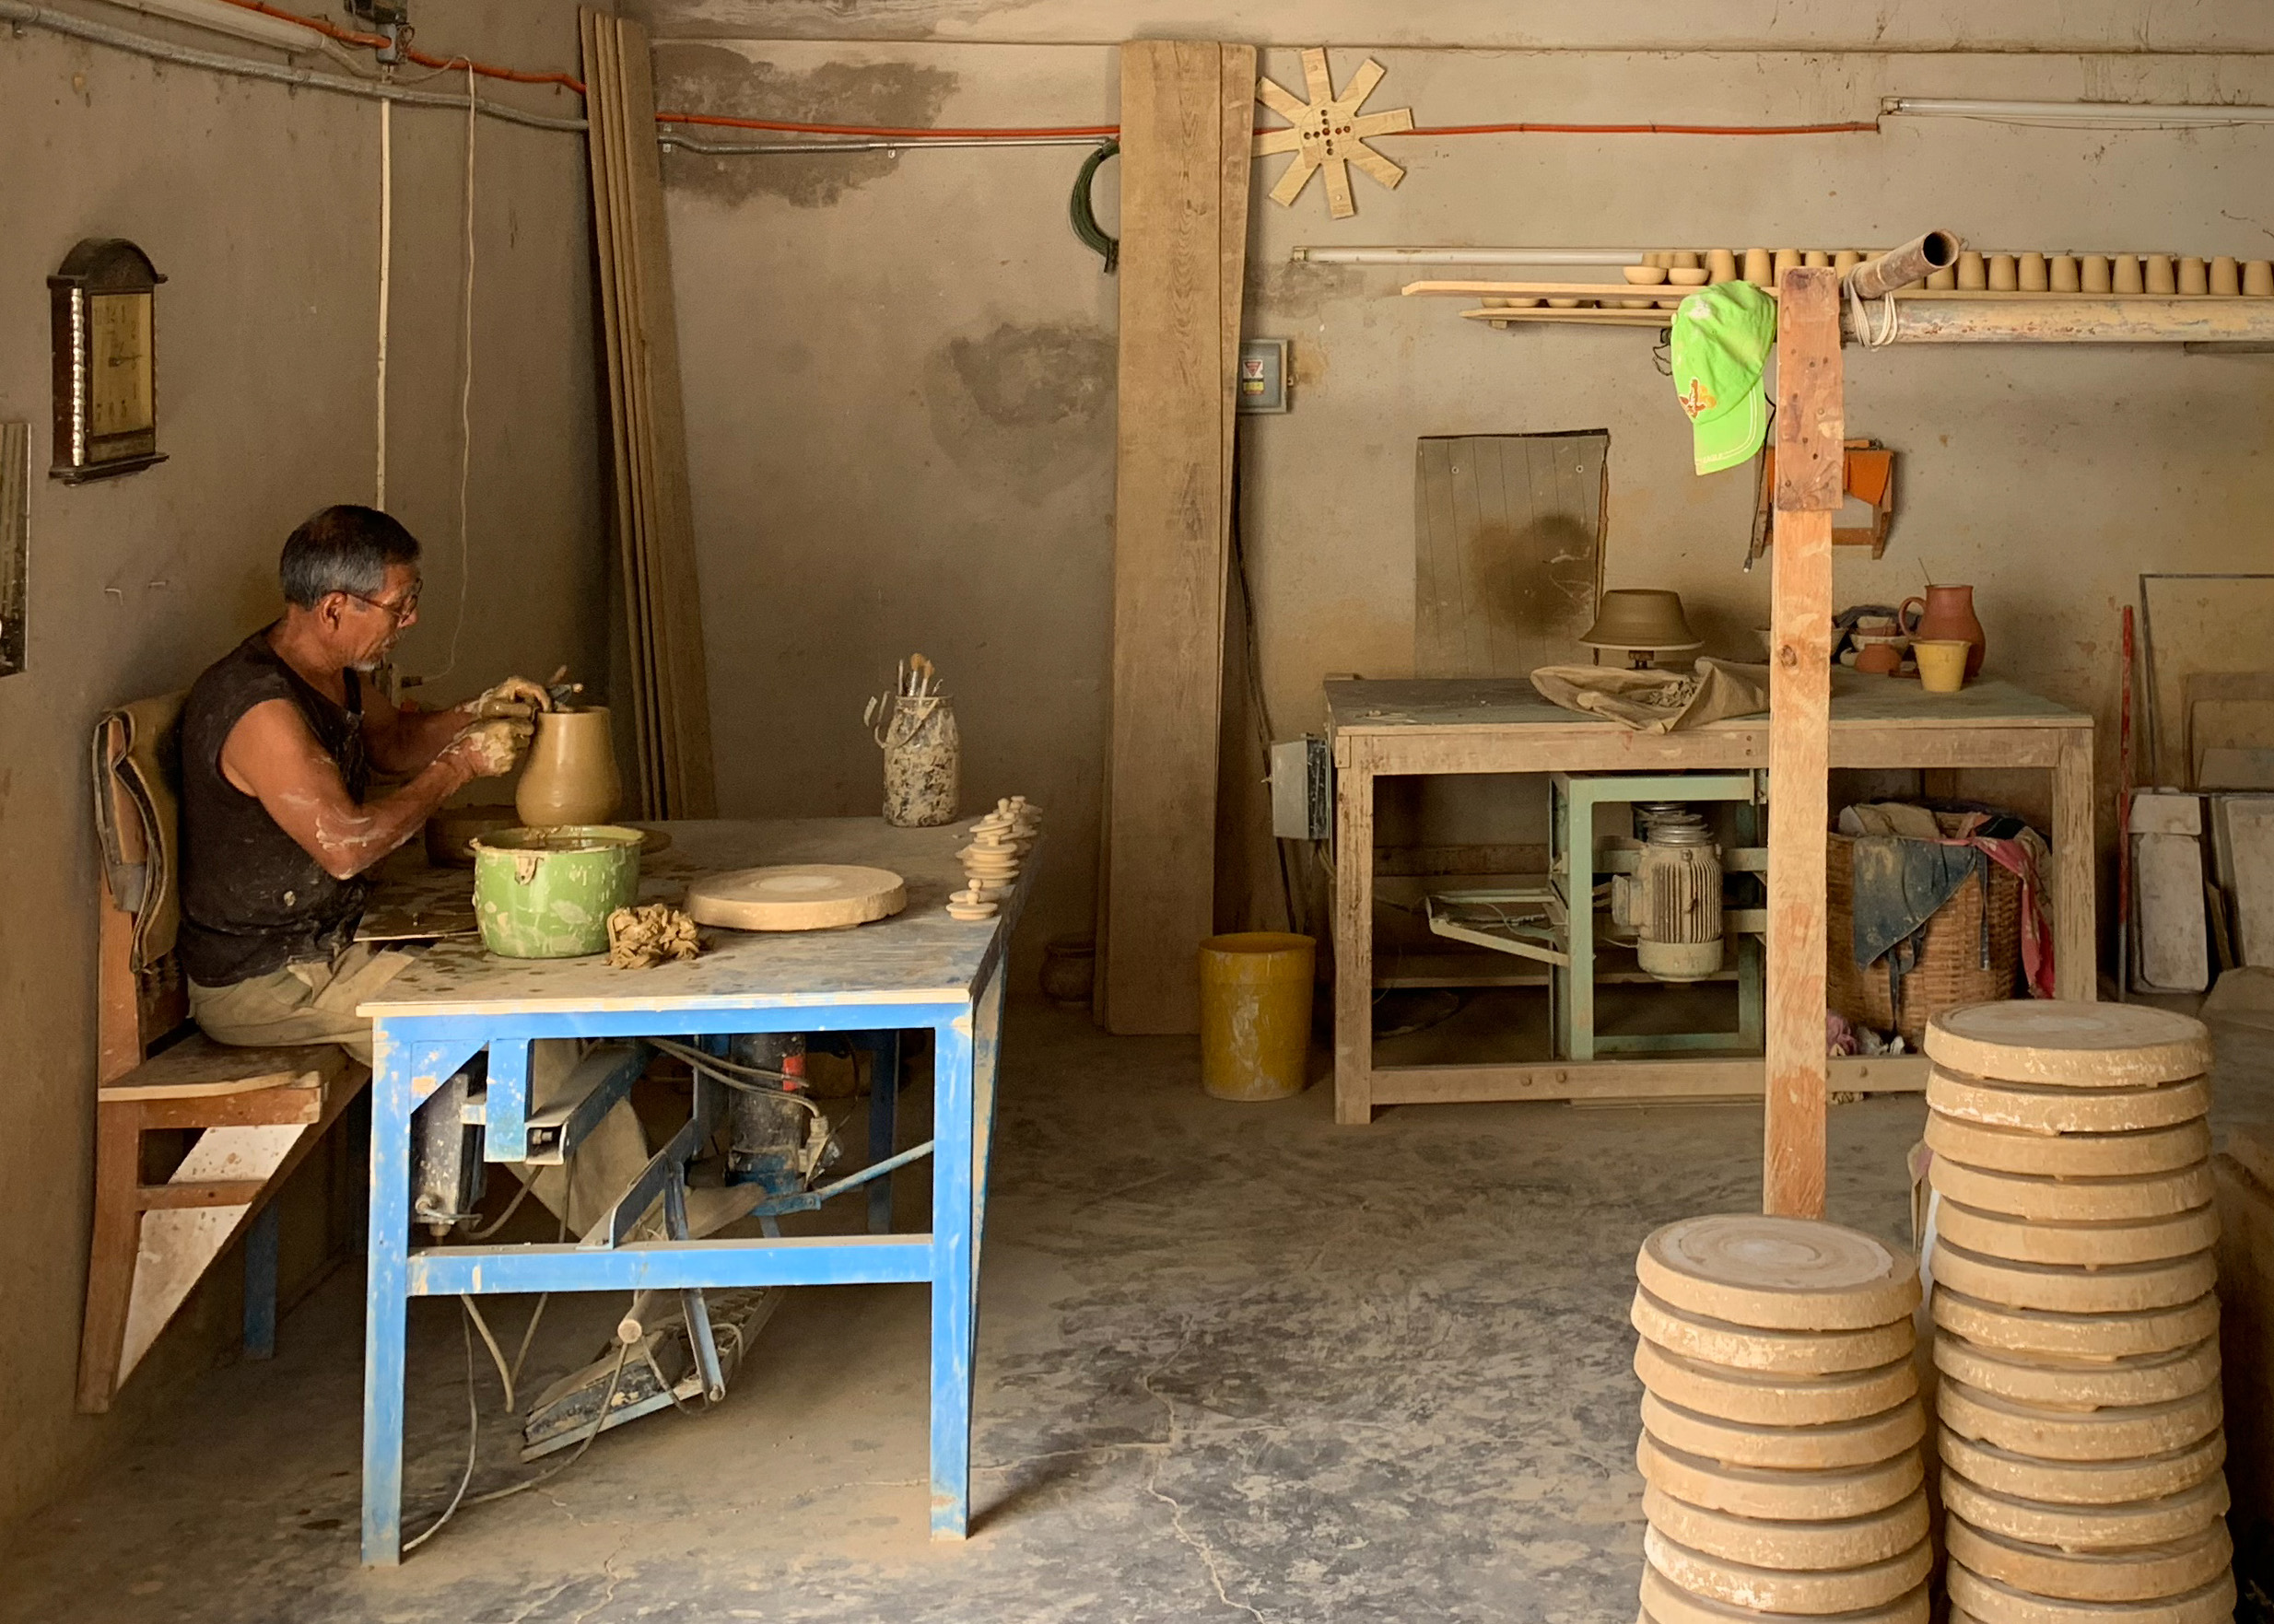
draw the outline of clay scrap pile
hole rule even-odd
[[[1920,1448],[1926,1428],[1913,1358],[1919,1279],[1913,1259],[1862,1233],[1816,1221],[1729,1214],[1685,1220],[1654,1232],[1641,1248],[1631,1320],[1640,1336],[1634,1366],[1646,1389],[1638,1457],[1648,1524],[1641,1598],[1645,1624],[1741,1624],[1742,1620],[1839,1615],[1840,1624],[1926,1624],[1932,1559]]]
[[[996,809],[971,826],[972,843],[958,853],[969,880],[967,888],[952,893],[945,910],[958,920],[977,921],[993,917],[1016,879],[1025,857],[1038,835],[1041,813],[1021,795],[999,800]]]
[[[1940,1015],[1928,1027],[1930,1178],[1937,1198],[1931,1273],[1949,1595],[1954,1624],[2207,1624],[2230,1618],[2236,1603],[2228,1529],[2213,1247],[2218,1233],[2207,1125],[2210,1035],[2197,1021],[2138,1005],[2023,1001],[1970,1006]]]

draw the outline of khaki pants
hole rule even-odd
[[[266,975],[218,987],[189,984],[192,1017],[214,1042],[235,1046],[287,1046],[334,1042],[369,1068],[372,1058],[371,1022],[355,1011],[416,961],[413,953],[369,943],[355,943],[329,960],[300,961]]]

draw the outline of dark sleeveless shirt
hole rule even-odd
[[[299,676],[271,648],[265,627],[205,672],[190,690],[182,721],[182,888],[178,948],[184,974],[200,986],[221,987],[265,975],[299,960],[327,958],[351,940],[372,883],[367,877],[335,880],[252,797],[236,789],[221,771],[221,751],[234,725],[254,706],[280,697],[295,704],[319,744],[337,762],[348,796],[360,802],[369,782],[358,672],[346,672],[348,705],[343,708]]]

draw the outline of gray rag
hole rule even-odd
[[[1985,888],[1983,964],[1987,964],[1987,869],[1986,856],[1975,847],[1879,835],[1856,837],[1851,847],[1853,952],[1858,966],[1867,966],[1884,956],[1888,964],[1892,1009],[1900,1010],[1901,979],[1916,966],[1921,937],[1928,922],[1967,880],[1978,876]]]

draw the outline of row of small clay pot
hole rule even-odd
[[[1918,285],[1933,290],[2274,298],[2274,261],[2129,254],[1985,253],[1964,250],[1954,265],[1933,273]],[[1828,267],[1844,274],[1870,256],[1860,251],[1815,251],[1746,249],[1741,255],[1733,250],[1656,251],[1645,253],[1643,264],[1706,271],[1708,283],[1742,280],[1772,286],[1786,269],[1799,265]]]

